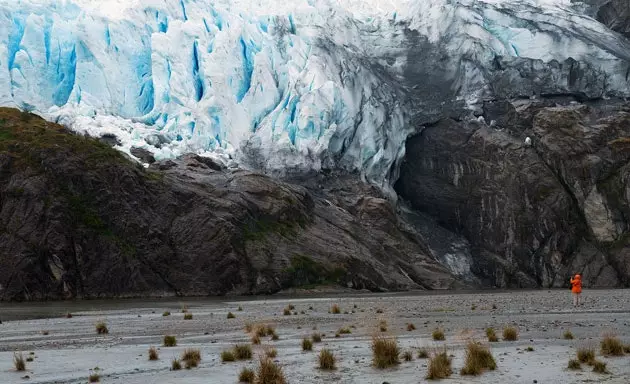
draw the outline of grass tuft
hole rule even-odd
[[[339,335],[340,334],[351,334],[352,332],[350,328],[346,327],[343,327],[338,330]]]
[[[408,323],[407,326],[407,331],[411,332],[412,331],[416,330],[416,328],[414,324],[410,323]]]
[[[265,355],[269,358],[276,358],[278,353],[276,348],[265,348]]]
[[[254,371],[248,368],[243,368],[239,374],[238,380],[242,383],[250,383],[250,384],[254,383],[255,379],[256,376]]]
[[[341,309],[338,304],[333,304],[330,310],[331,313],[334,314],[339,314],[341,313]]]
[[[410,351],[405,351],[402,355],[403,360],[407,361],[408,362],[413,360],[413,353]]]
[[[251,346],[247,344],[237,344],[234,348],[234,354],[236,359],[239,360],[247,360],[252,358],[253,354]]]
[[[193,318],[193,314],[189,312],[184,314],[184,320],[192,320]]]
[[[108,334],[109,332],[106,323],[102,321],[98,321],[95,326],[97,334]]]
[[[518,340],[518,332],[516,328],[514,327],[509,326],[504,328],[503,333],[503,339],[506,341],[514,341]]]
[[[258,334],[254,334],[251,339],[252,344],[256,345],[260,345],[261,343],[260,335],[259,337]]]
[[[286,382],[282,369],[272,360],[267,358],[268,359],[261,359],[260,362],[255,383],[258,384],[285,384]]]
[[[13,360],[13,364],[17,372],[18,371],[25,371],[26,367],[26,363],[23,355],[22,352],[18,352],[20,353],[14,353]]]
[[[284,316],[290,316],[291,314],[291,310],[288,308],[284,308],[283,313]]]
[[[592,363],[593,368],[593,372],[603,374],[608,372],[607,369],[607,364],[603,362],[598,360],[594,360]]]
[[[486,335],[487,337],[489,342],[498,342],[498,338],[494,329],[492,328],[487,328],[486,331]]]
[[[578,361],[582,363],[586,363],[590,365],[594,362],[595,358],[595,352],[593,348],[588,346],[585,346],[578,348],[576,353]]]
[[[69,312],[67,312],[65,317],[67,318],[71,318],[74,316]]]
[[[322,337],[320,333],[313,333],[312,335],[312,339],[314,343],[320,343],[322,341]]]
[[[229,350],[221,352],[221,358],[222,362],[233,362],[237,359],[236,358],[233,351]]]
[[[394,338],[389,338],[381,336],[373,336],[371,348],[373,353],[373,364],[376,368],[383,369],[396,365],[400,363],[399,357],[400,351],[397,340]]]
[[[579,360],[575,359],[570,359],[568,365],[568,369],[573,370],[579,370],[581,369],[581,365]]]
[[[612,335],[606,335],[602,340],[600,346],[601,350],[601,354],[605,356],[622,356],[624,353],[624,347],[619,339]]]
[[[322,349],[318,357],[319,364],[319,368],[323,370],[332,370],[336,369],[336,358],[332,352],[330,350],[326,349]]]
[[[232,313],[232,312],[228,312],[227,317],[227,319],[233,319],[237,317]]]
[[[189,368],[197,367],[199,363],[201,360],[201,354],[199,349],[185,349],[182,354],[181,359],[181,360],[185,362],[185,365],[186,369],[191,369]]]
[[[574,336],[571,331],[567,330],[563,333],[563,339],[567,340],[571,340],[574,339]]]
[[[426,378],[430,380],[443,379],[449,377],[452,373],[451,363],[451,359],[448,355],[447,351],[445,350],[435,354],[429,361],[428,366],[428,370]]]
[[[165,335],[163,339],[163,345],[166,347],[173,347],[177,345],[177,341],[175,336],[167,335]]]
[[[479,375],[485,370],[496,370],[496,362],[488,347],[482,345],[476,342],[469,342],[467,346],[466,353],[465,364],[460,373],[462,375]]]
[[[445,336],[444,332],[441,328],[437,328],[432,332],[432,336],[433,340],[438,341],[443,341],[445,340]]]
[[[152,361],[158,360],[159,358],[158,352],[156,348],[152,346],[153,347],[150,347],[148,352],[149,360]]]
[[[417,354],[418,358],[423,359],[429,358],[429,353],[426,348],[420,348]]]
[[[93,373],[89,375],[88,379],[89,383],[95,383],[100,382],[100,375],[97,373]]]
[[[302,341],[302,350],[305,351],[312,351],[313,346],[313,342],[308,338],[304,338]]]
[[[170,314],[172,313],[168,311],[164,311],[166,312],[163,312],[162,316],[165,317],[172,315]]]
[[[176,370],[181,370],[182,366],[181,367],[181,363],[179,359],[173,359],[171,363],[171,370],[175,371]]]

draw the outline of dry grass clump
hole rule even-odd
[[[236,358],[233,351],[231,350],[227,350],[222,352],[221,353],[221,358],[222,362],[233,362],[237,359]]]
[[[563,333],[563,339],[567,340],[571,340],[574,339],[574,336],[571,331],[567,330]]]
[[[489,342],[498,342],[498,337],[497,337],[494,329],[492,328],[487,328],[486,331],[486,335],[488,339]]]
[[[89,375],[88,379],[89,383],[95,383],[100,382],[100,375],[97,373],[93,373]]]
[[[227,319],[233,319],[237,317],[231,312],[228,312],[227,317],[226,315]]]
[[[438,341],[443,341],[445,340],[445,336],[444,332],[441,328],[437,328],[432,332],[432,336],[433,340]]]
[[[426,348],[420,348],[417,354],[418,358],[425,359],[429,357],[429,353]]]
[[[331,307],[330,312],[333,314],[339,314],[341,313],[341,309],[338,304],[333,304]]]
[[[169,335],[165,335],[163,339],[163,345],[166,347],[173,347],[177,345],[176,337],[174,336]]]
[[[241,307],[240,305],[237,309],[237,311],[243,311],[242,305]]]
[[[593,348],[589,346],[583,346],[578,348],[576,353],[578,361],[582,363],[586,363],[590,365],[592,364],[595,359],[595,352]]]
[[[290,316],[291,314],[291,310],[287,307],[288,308],[284,308],[283,313],[284,316]]]
[[[346,327],[343,327],[339,329],[338,333],[341,334],[351,334],[352,332],[350,328]]]
[[[234,348],[234,354],[237,360],[247,360],[252,358],[253,354],[251,346],[247,344],[237,344]]]
[[[488,347],[476,342],[469,342],[467,346],[465,364],[460,373],[462,375],[479,375],[485,370],[496,370],[496,362]]]
[[[260,324],[255,327],[255,334],[260,337],[272,336],[276,334],[275,329],[271,326],[263,324]]]
[[[173,359],[171,365],[171,370],[175,371],[176,370],[181,370],[182,366],[181,367],[181,363],[179,359]]]
[[[163,312],[162,316],[165,317],[172,315],[170,314],[172,313],[168,311],[164,311],[166,312]]]
[[[336,358],[332,352],[330,350],[326,349],[322,349],[318,357],[319,364],[319,368],[323,370],[332,370],[336,369]]]
[[[383,310],[381,309],[377,309],[376,312],[378,314],[382,314],[383,312]]]
[[[251,333],[253,330],[253,324],[250,322],[246,322],[245,327],[245,332],[247,333]]]
[[[601,354],[605,356],[622,356],[624,353],[624,347],[619,339],[612,335],[605,335],[600,344],[601,350]]]
[[[181,359],[181,360],[185,362],[185,365],[186,369],[190,369],[194,367],[197,367],[199,363],[201,360],[201,354],[199,349],[185,349],[182,354]]]
[[[152,361],[158,360],[159,358],[157,349],[155,347],[151,346],[148,351],[149,360]]]
[[[387,321],[383,320],[382,319],[379,323],[378,327],[381,333],[382,332],[387,332],[388,328]]]
[[[322,341],[322,337],[320,333],[313,333],[312,335],[312,339],[314,343],[320,343]]]
[[[95,326],[97,334],[108,334],[109,332],[106,323],[102,321],[98,321]]]
[[[535,349],[531,346],[528,346],[525,350],[528,352],[533,352],[534,350]]]
[[[504,328],[503,333],[503,339],[506,341],[514,341],[518,340],[518,332],[516,328],[514,327],[509,326]]]
[[[414,324],[410,323],[408,323],[407,326],[407,331],[412,331],[416,330],[416,326]]]
[[[270,359],[261,359],[260,363],[256,377],[255,384],[285,384],[286,382],[284,375],[281,368]]]
[[[579,370],[581,369],[581,365],[579,360],[575,359],[570,359],[568,365],[568,369],[573,370]]]
[[[591,365],[593,366],[593,372],[603,374],[608,372],[607,369],[607,364],[603,362],[598,360],[594,360]]]
[[[17,372],[18,371],[25,371],[26,367],[26,363],[23,355],[22,352],[18,352],[20,353],[14,353],[13,360],[13,364]]]
[[[239,374],[238,380],[242,383],[250,383],[250,384],[254,383],[255,379],[255,372],[252,370],[248,368],[243,368]]]
[[[256,334],[254,334],[251,339],[252,344],[256,345],[260,345],[261,344],[261,340],[259,336]]]
[[[302,341],[302,350],[305,351],[312,351],[313,346],[313,342],[308,338],[304,338]]]
[[[408,362],[413,360],[413,353],[410,351],[405,351],[402,355],[403,360],[407,361]]]
[[[373,365],[380,369],[391,367],[400,363],[399,357],[400,351],[396,338],[389,338],[381,336],[373,336],[371,348],[373,353]]]
[[[269,358],[276,358],[278,353],[276,348],[265,348],[265,355]]]
[[[184,314],[184,320],[192,320],[193,318],[193,314],[188,312]]]
[[[428,366],[428,370],[426,378],[430,380],[439,379],[443,379],[449,377],[452,373],[451,363],[451,359],[448,355],[447,351],[446,350],[436,353],[429,361]]]

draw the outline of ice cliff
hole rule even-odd
[[[95,136],[113,132],[121,141],[120,149],[128,152],[133,145],[149,149],[160,159],[192,151],[281,175],[338,167],[360,172],[366,180],[388,190],[396,178],[408,135],[444,116],[463,118],[478,115],[482,101],[495,98],[524,98],[564,94],[590,99],[629,96],[630,45],[625,38],[584,14],[569,0],[196,0],[0,0],[0,105],[21,107]]]

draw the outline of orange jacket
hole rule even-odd
[[[572,292],[575,293],[581,293],[582,291],[582,284],[581,277],[580,275],[576,275],[575,278],[571,278],[570,282],[572,286]]]

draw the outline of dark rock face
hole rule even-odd
[[[599,286],[630,285],[630,245],[627,238],[629,218],[630,105],[599,102],[588,105],[573,103],[557,106],[558,101],[501,101],[484,106],[485,121],[458,121],[446,119],[426,128],[407,142],[407,153],[396,188],[401,197],[409,201],[414,208],[431,216],[443,227],[466,238],[469,242],[472,255],[472,272],[487,285],[505,287],[565,286],[568,275],[582,271],[588,285]],[[532,146],[525,144],[525,137],[531,137]]]
[[[152,153],[152,152],[149,151],[145,149],[137,147],[131,147],[130,149],[130,153],[144,163],[152,164],[155,163],[155,159]]]
[[[583,3],[588,4],[587,13],[611,29],[629,38],[630,38],[630,3],[626,0],[571,0],[575,3]]]
[[[35,117],[27,121],[16,110],[0,109],[0,234],[0,300],[23,300],[74,297],[113,297],[145,295],[213,295],[271,293],[294,285],[328,283],[370,290],[437,289],[459,286],[454,277],[427,253],[425,246],[400,223],[390,204],[373,188],[363,185],[357,177],[335,178],[335,184],[328,189],[306,188],[242,170],[230,171],[213,162],[193,155],[175,161],[157,162],[147,170],[127,160],[122,154],[95,140],[68,134],[60,127]]]

